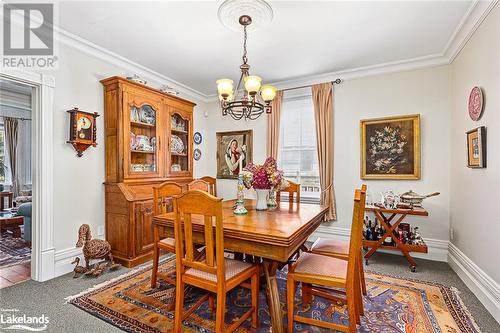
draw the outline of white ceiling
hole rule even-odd
[[[425,59],[444,52],[472,6],[470,1],[303,1],[270,1],[275,16],[270,25],[259,30],[249,32],[248,55],[252,74],[259,75],[268,83],[292,80],[303,77],[419,58]],[[217,17],[217,9],[221,1],[173,1],[163,2],[135,1],[129,2],[116,1],[112,2],[60,2],[59,7],[59,25],[65,30],[177,81],[206,95],[216,94],[215,80],[223,76],[238,80],[241,61],[242,35],[223,27]]]

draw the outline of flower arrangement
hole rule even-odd
[[[283,171],[277,169],[277,164],[275,159],[269,156],[262,165],[258,165],[250,163],[243,169],[243,173],[244,183],[245,187],[249,188],[253,187],[255,189],[277,189],[284,185]]]
[[[408,144],[406,136],[402,133],[400,127],[393,127],[387,126],[380,130],[376,130],[374,135],[370,138],[369,151],[371,163],[373,164],[375,170],[387,173],[396,173],[396,166],[406,163],[405,147]]]

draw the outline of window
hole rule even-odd
[[[317,149],[315,123],[313,104],[311,96],[305,97],[284,99],[281,116],[280,143],[279,155],[278,159],[279,167],[283,170],[286,178],[301,184],[301,197],[306,198],[320,198],[319,168]]]

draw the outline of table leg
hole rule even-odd
[[[21,228],[18,226],[14,226],[13,228],[12,226],[13,237],[16,238],[21,238]]]
[[[263,266],[264,271],[266,279],[267,286],[268,300],[268,304],[271,318],[272,330],[273,333],[283,333],[284,329],[281,312],[281,306],[279,296],[279,292],[276,275],[278,264],[278,262],[266,259],[264,259]]]

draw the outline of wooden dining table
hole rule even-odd
[[[247,215],[235,215],[233,211],[235,204],[235,200],[223,201],[223,219],[224,245],[225,249],[256,256],[264,258],[262,266],[265,275],[267,296],[273,332],[284,332],[283,320],[276,274],[279,266],[287,262],[292,255],[306,242],[308,238],[324,220],[328,207],[314,204],[280,202],[275,210],[257,211],[253,200],[246,200],[245,205],[248,211]],[[170,237],[174,237],[174,218],[173,213],[165,213],[153,217],[153,224],[160,226],[164,229],[164,234]],[[204,227],[203,216],[198,220],[193,216],[192,222],[193,226],[193,242],[200,244],[204,244]]]

